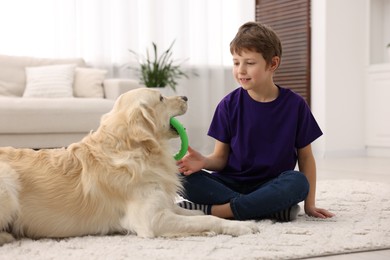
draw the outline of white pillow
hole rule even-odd
[[[99,69],[91,68],[76,68],[75,72],[74,91],[74,97],[99,98],[104,98],[103,82],[108,71]]]
[[[72,89],[74,78],[75,64],[67,64],[63,65],[55,65],[35,67],[26,67],[26,87],[22,97],[41,97],[58,98],[73,97],[73,89]]]

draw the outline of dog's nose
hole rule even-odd
[[[185,96],[181,96],[181,97],[184,101],[188,101],[188,98]]]

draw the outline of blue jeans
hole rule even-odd
[[[273,214],[281,211],[299,203],[305,199],[309,191],[309,184],[303,173],[291,170],[282,173],[277,177],[266,182],[247,185],[238,184],[223,178],[214,176],[207,172],[201,171],[183,177],[184,191],[183,197],[195,203],[200,204],[216,205],[225,204],[229,202],[235,219],[239,220],[260,219],[266,218]]]

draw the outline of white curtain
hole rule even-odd
[[[66,57],[83,57],[89,65],[107,69],[110,77],[135,77],[134,72],[128,69],[129,64],[135,64],[135,60],[128,50],[131,49],[143,55],[154,41],[160,50],[165,50],[175,40],[173,50],[175,58],[179,60],[188,59],[184,65],[190,70],[196,70],[199,76],[181,80],[176,94],[189,96],[189,112],[179,119],[184,123],[188,131],[191,146],[205,153],[212,151],[213,141],[206,136],[209,124],[216,105],[223,96],[237,86],[231,75],[231,56],[229,50],[229,43],[242,23],[254,19],[255,11],[255,0],[86,0],[0,0],[0,54],[59,58]]]

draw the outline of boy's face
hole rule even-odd
[[[260,53],[253,51],[247,50],[243,50],[240,54],[234,53],[233,56],[233,75],[238,83],[246,90],[258,89],[269,85],[273,85],[273,81],[272,79],[274,70],[268,65],[263,57]]]

